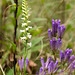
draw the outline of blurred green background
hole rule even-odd
[[[48,38],[48,28],[52,29],[51,28],[52,24],[51,23],[52,18],[55,19],[61,19],[61,24],[65,24],[64,25],[66,28],[66,30],[63,37],[63,43],[61,49],[62,50],[66,50],[64,49],[69,48],[73,49],[72,53],[75,54],[75,0],[28,0],[28,4],[30,9],[31,7],[30,12],[31,14],[30,19],[31,23],[29,25],[33,27],[30,31],[32,35],[32,39],[30,40],[32,43],[32,47],[30,48],[31,47],[26,48],[28,49],[28,56],[26,56],[37,64],[38,63],[39,63],[38,68],[40,67],[40,58],[41,56],[46,57],[50,56],[50,50],[51,52],[50,45]],[[6,73],[9,72],[9,71],[12,67],[13,56],[12,51],[13,44],[14,30],[14,26],[15,24],[14,19],[15,21],[14,17],[15,5],[14,0],[0,0],[0,63],[3,67],[3,68]],[[21,10],[21,6],[22,0],[18,0],[18,11],[17,16],[18,20],[17,37],[17,42],[16,57],[17,63],[19,58],[20,57],[24,56],[24,47],[22,41],[20,39],[20,30],[22,21],[21,20],[21,15],[22,17]],[[1,70],[0,72],[1,74]]]

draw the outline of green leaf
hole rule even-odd
[[[8,50],[3,57],[2,64],[3,65],[8,56],[9,52]]]
[[[6,75],[13,75],[13,69],[10,69]]]
[[[31,41],[32,45],[32,47],[39,43],[44,37],[40,37],[38,38],[37,38]]]
[[[48,19],[44,18],[36,18],[30,21],[33,22],[45,21]]]
[[[31,52],[33,52],[37,51],[41,49],[41,45],[39,45],[31,48]],[[43,48],[47,46],[49,44],[45,44],[44,43]]]

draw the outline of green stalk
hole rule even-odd
[[[25,44],[25,51],[24,62],[24,75],[26,75],[26,70],[25,65],[25,61],[27,54],[27,48],[26,50],[27,46],[27,41]]]

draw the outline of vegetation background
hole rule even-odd
[[[75,0],[28,0],[28,4],[31,9],[30,12],[31,14],[30,19],[31,21],[30,26],[34,27],[30,31],[32,35],[32,39],[30,40],[32,43],[32,48],[28,47],[28,52],[27,56],[31,61],[32,65],[31,63],[30,66],[28,70],[31,70],[27,72],[31,72],[32,69],[32,73],[36,72],[36,70],[38,70],[41,65],[40,62],[40,58],[42,55],[45,59],[50,56],[51,56],[51,52],[50,45],[48,38],[48,29],[51,28],[52,24],[51,23],[52,18],[55,19],[61,19],[61,24],[65,24],[64,25],[66,28],[66,30],[63,37],[63,44],[61,48],[61,50],[66,50],[64,49],[69,48],[73,50],[72,52],[75,56]],[[12,64],[14,59],[13,58],[12,47],[14,47],[15,49],[13,41],[14,35],[15,20],[14,16],[15,6],[16,6],[14,2],[16,0],[0,0],[0,63],[4,71],[7,75],[13,75],[13,64]],[[22,24],[21,18],[22,14],[21,9],[22,0],[18,0],[18,11],[17,15],[18,23],[17,33],[16,40],[17,43],[15,44],[17,45],[16,50],[16,72],[17,72],[19,68],[18,63],[19,57],[20,59],[23,55],[24,57],[24,47],[21,40],[20,39],[20,34],[21,22]],[[2,75],[1,69],[0,71],[0,75]]]

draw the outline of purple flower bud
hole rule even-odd
[[[29,63],[28,57],[27,59],[26,57],[25,64],[26,69]]]
[[[57,41],[57,49],[61,49],[60,48],[62,44],[62,40],[60,40],[60,37]]]
[[[60,37],[56,42],[55,37],[53,37],[53,40],[50,40],[51,49],[54,50],[60,49],[60,48],[62,44],[62,40],[60,40]]]
[[[58,63],[58,61],[56,61],[54,65],[55,68],[53,69],[55,69]]]
[[[52,34],[55,38],[56,29],[55,31],[55,23],[53,18],[52,21]]]
[[[52,40],[50,40],[50,44],[52,51],[53,49],[53,47]]]
[[[75,59],[69,66],[67,69],[67,70],[71,69],[70,70],[69,74],[71,74],[71,73],[75,68]]]
[[[61,34],[61,26],[58,26],[57,35],[58,38],[60,38]]]
[[[70,63],[74,60],[75,60],[75,56],[73,55],[72,55],[69,60],[69,64]]]
[[[51,61],[48,67],[48,71],[49,75],[51,73],[53,73],[54,69],[54,65],[53,61]]]
[[[59,18],[58,23],[59,26],[61,22],[61,21]]]
[[[42,56],[41,59],[41,63],[43,68],[45,68],[45,64]]]
[[[48,67],[50,60],[51,59],[53,58],[49,57],[46,63],[46,69]]]
[[[65,56],[64,55],[63,51],[60,51],[60,61],[62,62],[63,61]]]
[[[48,35],[50,40],[52,36],[51,34],[51,30],[49,29],[48,29]]]
[[[39,75],[41,75],[41,74],[43,71],[43,67],[41,67],[39,71]]]
[[[22,70],[22,69],[24,66],[24,58],[20,59],[22,60],[19,59],[19,65],[21,72]]]
[[[53,43],[52,41],[53,50],[56,50],[56,41],[54,36],[53,39]]]
[[[57,18],[55,21],[55,32],[57,32],[58,24]]]
[[[57,36],[58,38],[62,38],[63,36],[63,34],[65,30],[65,26],[62,25],[61,27],[59,24],[57,31]]]
[[[73,49],[66,49],[65,52],[65,60],[69,60],[72,50]]]

